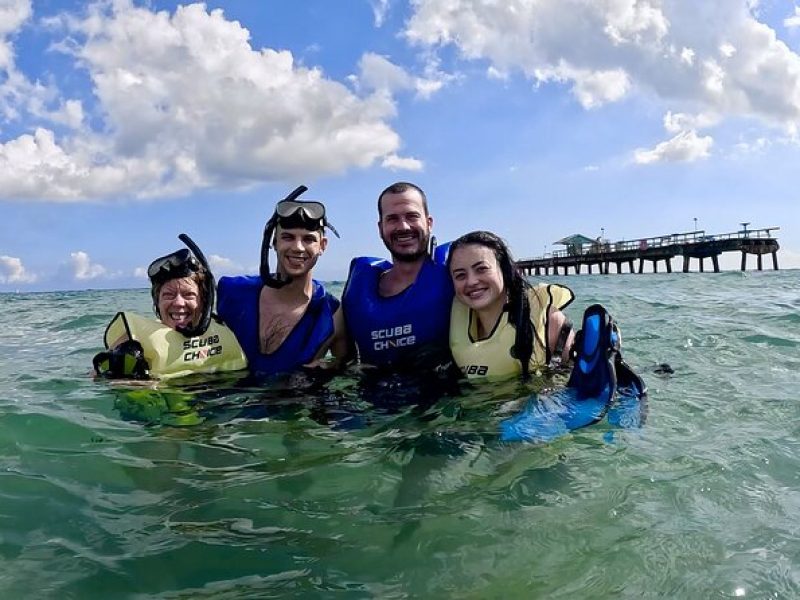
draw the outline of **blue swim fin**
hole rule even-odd
[[[500,423],[501,441],[533,441],[538,442],[551,440],[571,430],[593,424],[603,419],[613,402],[618,383],[616,366],[619,362],[627,368],[625,384],[630,384],[633,375],[643,387],[641,381],[620,358],[620,335],[615,323],[603,306],[596,304],[586,309],[581,330],[577,333],[574,345],[575,362],[566,387],[547,394],[531,396],[520,413]]]
[[[603,306],[596,304],[585,309],[582,328],[576,336],[574,345],[575,363],[567,384],[567,388],[575,388],[578,399],[602,397],[609,401],[613,398],[617,383],[614,362],[620,347],[620,336],[615,322]]]

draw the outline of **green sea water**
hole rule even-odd
[[[543,445],[499,443],[496,430],[505,409],[529,391],[514,383],[463,389],[421,409],[372,408],[352,376],[318,382],[297,374],[261,387],[230,380],[194,380],[181,387],[133,390],[94,380],[87,375],[108,320],[120,308],[149,314],[147,290],[73,292],[0,295],[0,598],[730,598],[800,598],[800,271],[709,274],[587,275],[550,278],[573,287],[578,299],[568,311],[576,323],[587,305],[601,301],[621,324],[626,359],[649,384],[649,417],[642,430],[616,430],[603,422]],[[389,385],[379,393],[390,399],[406,391]],[[672,366],[672,375],[654,373],[661,362]],[[189,412],[193,402],[205,407],[202,415]]]

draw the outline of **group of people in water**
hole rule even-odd
[[[433,221],[424,190],[412,183],[398,181],[378,195],[378,230],[392,259],[353,258],[340,302],[312,277],[313,269],[328,245],[328,230],[338,236],[321,202],[299,200],[306,189],[303,185],[278,203],[264,230],[259,275],[220,278],[218,286],[203,254],[187,235],[179,236],[188,247],[153,261],[148,270],[157,321],[127,312],[118,312],[105,332],[106,351],[95,356],[94,367],[99,375],[132,378],[168,378],[187,374],[247,369],[256,376],[269,376],[302,368],[336,369],[357,360],[364,366],[388,372],[440,372],[458,370],[462,376],[497,379],[528,375],[549,366],[568,363],[575,356],[576,331],[562,311],[575,299],[571,290],[559,284],[530,284],[520,273],[504,240],[489,231],[474,231],[438,248],[432,235]],[[270,251],[277,257],[274,271],[270,266]]]

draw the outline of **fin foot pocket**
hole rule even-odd
[[[642,405],[638,402],[647,390],[644,383],[621,358],[620,345],[620,334],[616,324],[604,307],[596,303],[585,310],[581,331],[577,333],[573,349],[574,363],[566,388],[546,394],[531,396],[520,413],[500,422],[500,438],[504,441],[542,442],[551,440],[570,431],[593,424],[603,419],[612,407],[619,385],[619,391],[632,406],[613,413],[615,424],[622,424],[634,420],[643,422]],[[642,416],[630,419],[631,410]]]
[[[575,389],[579,398],[592,398],[603,396],[608,402],[612,399],[617,386],[614,364],[615,358],[619,353],[619,332],[610,314],[598,303],[587,308],[584,313],[582,327],[576,337],[575,346],[575,363],[566,387]]]

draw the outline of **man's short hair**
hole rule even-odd
[[[378,198],[378,207],[379,219],[382,219],[382,210],[381,201],[384,195],[391,194],[399,194],[411,190],[415,190],[421,195],[425,217],[429,216],[426,194],[419,186],[409,182],[395,182],[381,192]]]
[[[319,241],[327,237],[323,226],[313,230],[312,226],[292,224],[288,226],[278,221],[272,234],[271,245],[274,248],[277,242],[279,230],[296,229],[303,229],[311,233],[319,233]]]

